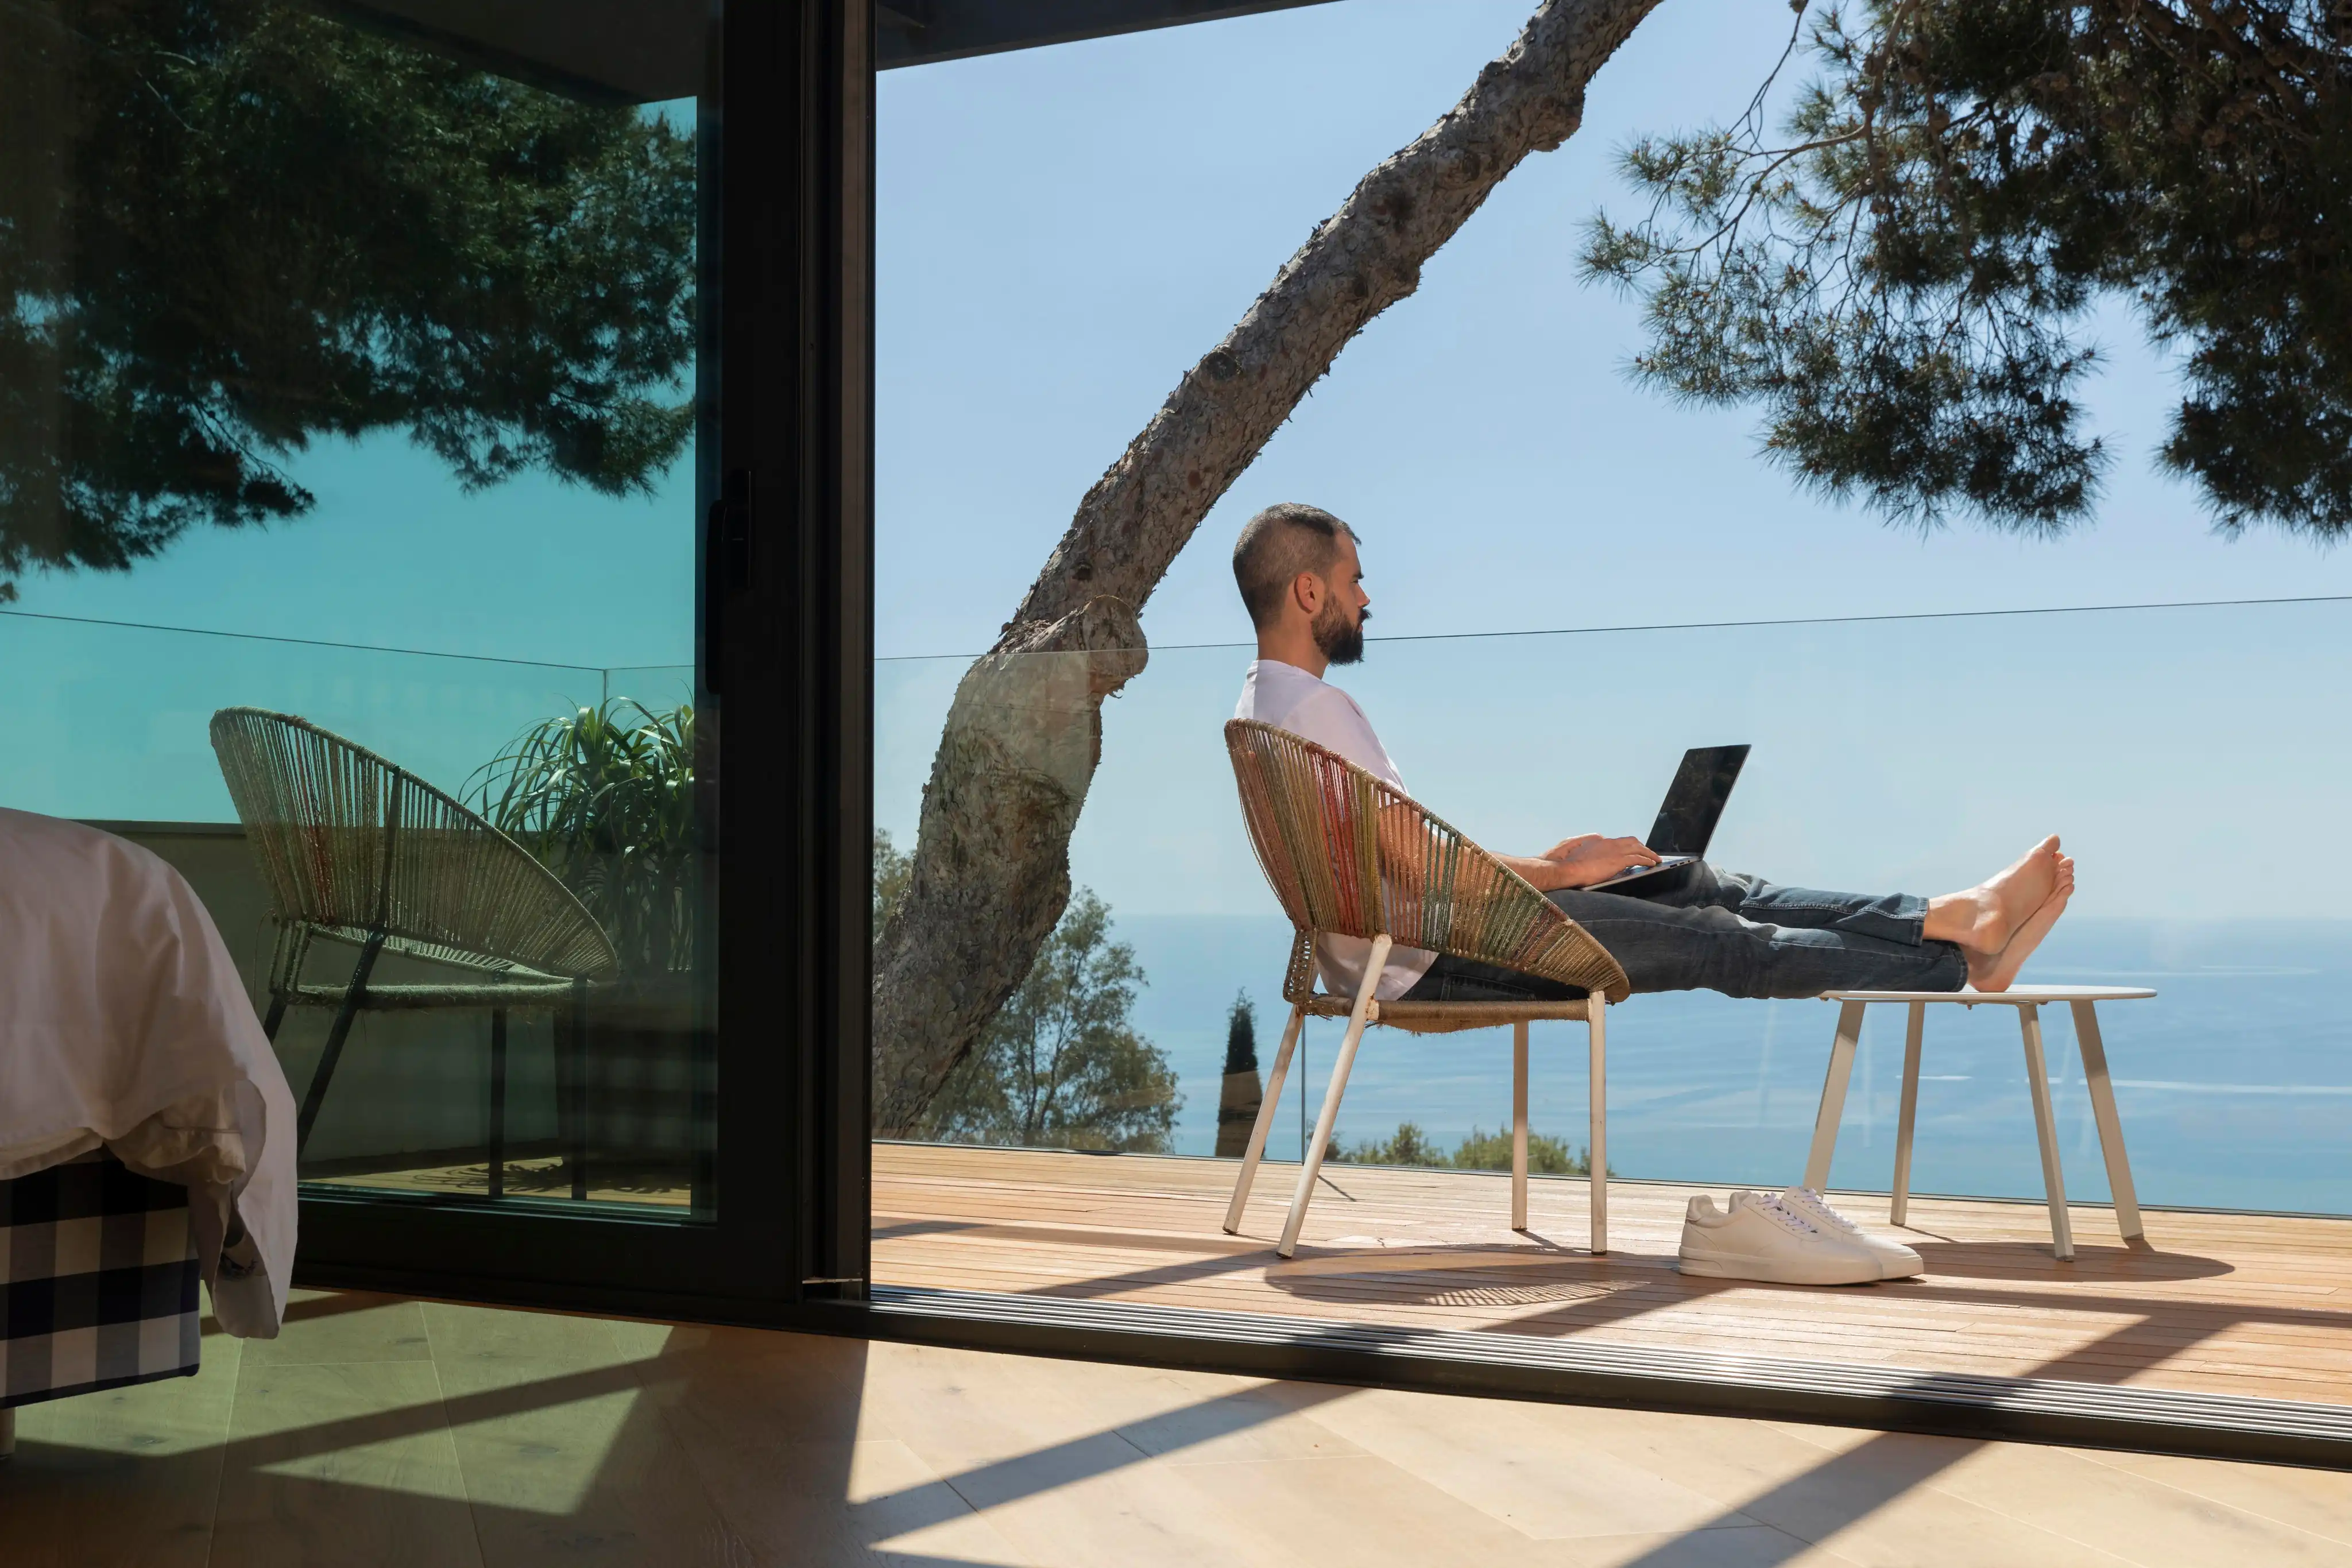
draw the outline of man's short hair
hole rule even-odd
[[[1297,503],[1279,503],[1259,511],[1243,527],[1234,551],[1233,565],[1238,588],[1255,626],[1263,629],[1274,622],[1296,577],[1304,571],[1327,576],[1337,556],[1339,537],[1357,538],[1349,525],[1322,508]]]

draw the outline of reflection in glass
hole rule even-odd
[[[99,822],[170,860],[204,897],[264,1011],[299,1099],[305,1178],[486,1200],[646,1203],[708,1211],[710,1094],[709,867],[696,671],[675,662],[694,647],[694,450],[709,411],[696,401],[698,177],[693,105],[585,101],[297,6],[254,0],[9,0],[0,7],[0,604],[1,712],[16,742],[0,758],[0,803]]]

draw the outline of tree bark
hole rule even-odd
[[[1100,753],[1100,703],[1145,667],[1140,610],[1195,528],[1353,337],[1381,311],[1417,288],[1422,267],[1528,154],[1555,149],[1580,127],[1588,80],[1659,0],[1545,0],[1513,44],[1442,120],[1370,172],[1283,268],[1235,328],[1189,371],[1151,421],[1081,501],[1073,522],[997,641],[961,681],[925,791],[909,889],[877,942],[873,1018],[875,1128],[879,1136],[907,1135],[946,1077],[1028,971],[1070,896],[1067,844]]]

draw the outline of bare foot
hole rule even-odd
[[[1990,963],[1997,959],[2023,925],[2045,904],[2056,888],[2061,857],[2058,837],[2053,834],[2011,865],[1977,887],[1931,900],[1925,936],[1958,944],[1975,958]]]
[[[1971,952],[1969,956],[1969,982],[1979,992],[2003,992],[2014,982],[2024,963],[2049,933],[2065,909],[2074,887],[2074,863],[2070,857],[2058,857],[2055,885],[2046,900],[2021,924],[1998,955],[1984,957]]]

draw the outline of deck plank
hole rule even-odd
[[[1234,1166],[1224,1161],[881,1143],[874,1148],[873,1275],[878,1283],[1050,1295],[1433,1328],[1537,1334],[1595,1343],[2091,1382],[2352,1404],[2352,1219],[2147,1210],[2147,1244],[2126,1246],[2105,1207],[2072,1208],[2078,1258],[2063,1264],[2049,1255],[2047,1210],[2034,1203],[1914,1197],[1906,1239],[1928,1263],[1925,1277],[1861,1288],[1811,1289],[1684,1280],[1672,1266],[1690,1185],[1615,1181],[1610,1189],[1612,1253],[1598,1260],[1585,1251],[1586,1187],[1582,1180],[1538,1178],[1530,1184],[1530,1239],[1507,1229],[1507,1182],[1485,1173],[1333,1166],[1310,1214],[1297,1259],[1285,1263],[1272,1252],[1297,1166],[1265,1166],[1236,1239],[1219,1230]],[[1886,1228],[1885,1196],[1840,1195],[1839,1206],[1866,1226]]]

